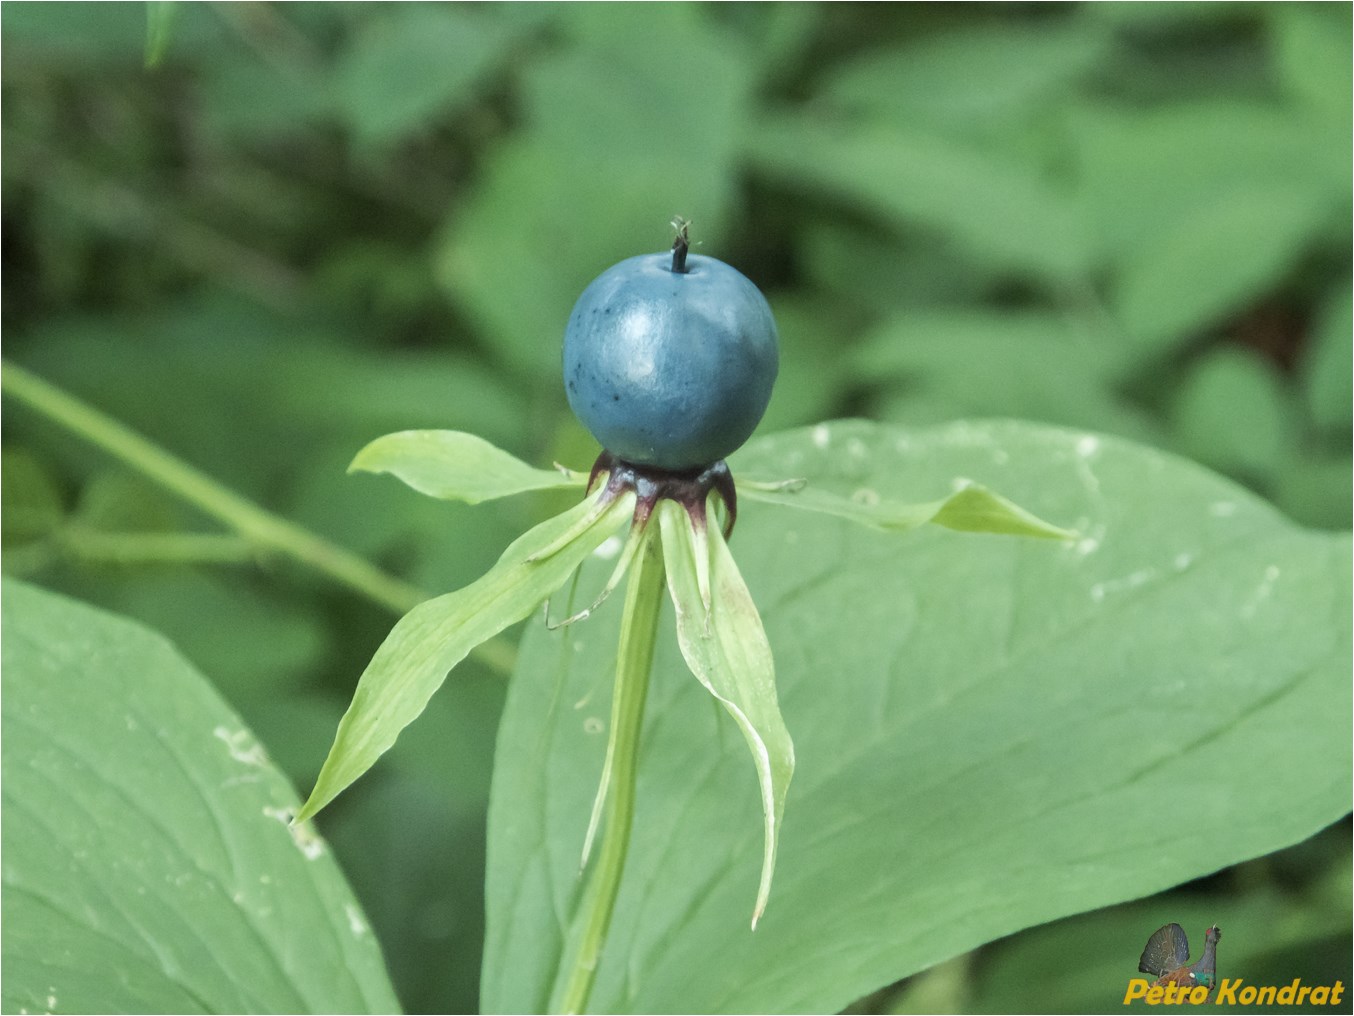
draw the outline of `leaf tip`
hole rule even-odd
[[[361,472],[372,472],[377,470],[372,470],[368,464],[369,454],[375,442],[368,444],[358,451],[346,469],[346,474],[350,475]]]
[[[320,809],[314,806],[312,796],[293,817],[289,823],[290,827],[294,828],[303,823],[311,819]]]
[[[289,824],[293,827],[298,826],[310,820],[328,805],[337,793],[324,788],[324,773],[322,769],[321,776],[317,781],[309,796],[301,807],[296,813]]]
[[[754,910],[751,920],[750,929],[752,932],[756,932],[758,923],[764,911],[764,906]]]

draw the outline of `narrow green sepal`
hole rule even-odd
[[[745,737],[757,771],[764,814],[764,847],[762,869],[752,920],[754,930],[769,898],[785,800],[794,767],[794,748],[778,706],[771,650],[755,605],[718,527],[706,527],[705,539],[699,539],[687,512],[680,506],[664,500],[658,508],[669,591],[675,607],[679,645],[691,672],[735,719]],[[702,590],[700,554],[708,554],[708,602]]]
[[[580,563],[634,513],[634,495],[627,493],[607,503],[600,494],[534,527],[508,547],[494,567],[471,585],[420,604],[397,623],[364,671],[309,799],[297,815],[298,823],[314,815],[363,773],[393,744],[404,727],[419,715],[449,672],[475,647],[529,614],[565,583]]]
[[[883,498],[875,491],[863,488],[848,496],[820,488],[802,480],[778,482],[740,482],[740,492],[743,498],[836,516],[889,532],[903,532],[933,523],[953,530],[1068,540],[1079,538],[1075,531],[1052,525],[1003,497],[978,484],[967,484],[945,499],[923,503],[906,503]]]
[[[446,500],[457,500],[472,504],[534,490],[582,487],[586,481],[585,475],[560,468],[549,470],[533,467],[475,435],[458,431],[414,430],[394,433],[375,439],[360,451],[349,466],[349,472],[390,473],[420,493]]]

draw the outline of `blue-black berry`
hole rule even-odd
[[[758,288],[737,270],[713,258],[687,254],[685,236],[680,234],[673,252],[632,257],[608,269],[583,291],[568,321],[564,343],[564,377],[568,402],[582,423],[613,456],[628,463],[673,471],[704,468],[724,458],[746,442],[767,409],[778,368],[778,338],[770,308]]]

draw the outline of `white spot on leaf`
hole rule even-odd
[[[324,840],[314,830],[310,822],[295,824],[292,820],[296,811],[291,808],[275,808],[266,806],[263,810],[263,814],[284,824],[296,846],[308,860],[315,860],[324,854],[325,848]]]
[[[369,928],[356,904],[348,903],[344,907],[350,930],[355,937],[363,937],[369,932]]]
[[[584,732],[591,735],[597,735],[605,731],[605,725],[603,721],[600,717],[590,716],[584,719],[583,726]]]
[[[1083,536],[1069,547],[1078,557],[1087,557],[1099,550],[1105,533],[1105,526],[1101,524],[1093,524],[1090,518],[1083,516],[1078,518],[1072,529]]]
[[[1241,612],[1243,617],[1250,618],[1254,616],[1262,604],[1270,597],[1272,590],[1280,575],[1280,568],[1276,565],[1269,565],[1266,569],[1260,583],[1243,605]]]
[[[1108,595],[1126,591],[1142,586],[1156,576],[1156,569],[1146,568],[1134,572],[1123,578],[1108,580],[1091,586],[1090,594],[1093,601],[1097,603],[1103,602]]]
[[[1091,468],[1090,463],[1099,454],[1100,442],[1098,438],[1092,435],[1085,435],[1078,440],[1076,446],[1076,467],[1084,488],[1090,495],[1097,497],[1101,494],[1101,486],[1098,478]]]
[[[819,449],[825,449],[829,446],[831,437],[830,430],[825,424],[820,424],[815,426],[812,432],[812,441],[815,447]]]
[[[232,731],[224,726],[218,726],[213,731],[213,735],[224,743],[235,761],[248,765],[261,766],[267,762],[267,754],[262,745],[253,738],[249,731],[243,729]]]
[[[1229,517],[1235,514],[1237,507],[1234,502],[1226,501],[1219,501],[1211,504],[1209,508],[1209,513],[1215,517]]]

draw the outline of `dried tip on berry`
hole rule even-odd
[[[686,260],[689,249],[689,228],[692,223],[680,216],[675,216],[671,224],[676,233],[672,249],[672,272],[684,275],[687,271]]]

